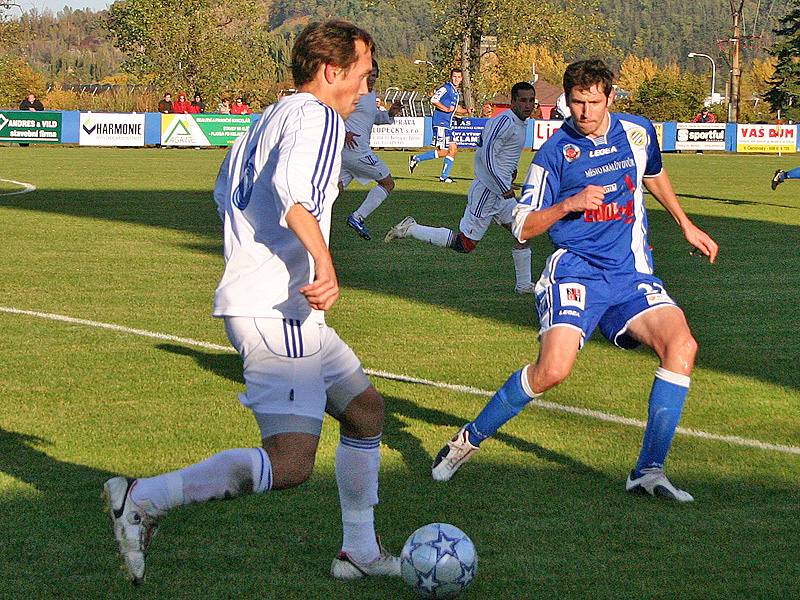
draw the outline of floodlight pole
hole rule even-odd
[[[716,64],[713,58],[706,54],[693,52],[689,52],[687,56],[691,58],[698,57],[702,57],[707,59],[711,62],[712,66],[711,94],[711,104],[714,104],[715,95],[716,79]]]

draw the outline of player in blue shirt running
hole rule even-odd
[[[409,157],[408,169],[412,175],[419,162],[440,158],[444,158],[443,165],[439,181],[445,183],[452,183],[453,181],[449,176],[458,148],[452,137],[453,117],[458,116],[467,116],[472,112],[459,105],[460,96],[459,87],[463,79],[463,70],[453,68],[451,72],[451,80],[436,90],[431,98],[431,103],[434,107],[432,121],[435,149]]]
[[[540,352],[537,361],[512,374],[475,419],[463,427],[438,454],[431,469],[434,480],[446,481],[496,431],[542,393],[560,383],[570,374],[579,350],[598,325],[604,336],[623,349],[643,344],[655,350],[660,360],[649,400],[648,418],[640,455],[626,482],[626,491],[662,496],[681,502],[691,502],[694,497],[673,485],[664,474],[664,464],[686,398],[697,347],[684,315],[653,272],[644,199],[644,187],[672,214],[688,242],[714,263],[719,250],[715,241],[693,224],[681,208],[662,164],[655,131],[649,120],[636,116],[608,112],[613,99],[612,73],[601,60],[572,63],[564,73],[564,89],[572,115],[535,156],[524,185],[522,197],[515,211],[513,230],[520,243],[547,231],[557,249],[549,258],[535,291],[540,323]]]

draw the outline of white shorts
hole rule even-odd
[[[239,401],[253,411],[264,438],[287,432],[303,432],[319,436],[325,411],[336,417],[342,414],[351,400],[368,388],[370,384],[361,367],[360,361],[349,346],[341,340],[334,330],[323,323],[273,318],[224,317],[225,327],[229,339],[243,359],[246,392],[239,395]]]
[[[339,180],[343,187],[347,187],[353,179],[357,180],[359,183],[364,184],[384,179],[390,175],[389,169],[384,162],[373,153],[363,154],[359,154],[343,151],[341,172]]]
[[[475,241],[481,240],[493,221],[501,225],[510,224],[513,220],[512,212],[518,202],[513,198],[504,198],[475,179],[468,192],[468,202],[459,226],[461,232],[468,238]]]

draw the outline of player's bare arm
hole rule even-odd
[[[319,310],[327,310],[331,308],[338,298],[339,294],[338,282],[331,256],[317,221],[306,208],[299,204],[294,204],[285,215],[287,224],[314,259],[315,265],[314,282],[298,290],[305,296],[312,308]]]
[[[681,228],[686,239],[691,245],[698,249],[708,258],[710,263],[714,263],[719,249],[718,245],[711,237],[692,222],[683,210],[672,187],[671,182],[665,170],[656,176],[644,178],[644,183],[646,188],[656,199],[672,216]]]
[[[446,106],[440,102],[438,101],[432,101],[431,103],[434,107],[440,111],[448,113],[453,112],[457,109],[455,107],[453,108]]]
[[[532,211],[527,214],[523,227],[517,237],[520,242],[524,242],[547,231],[550,227],[564,217],[573,212],[582,212],[599,208],[603,203],[605,193],[602,186],[588,185],[580,192],[546,209],[538,211]]]

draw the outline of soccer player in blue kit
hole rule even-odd
[[[572,115],[536,155],[528,173],[514,218],[513,232],[521,243],[548,230],[556,249],[548,259],[535,291],[540,323],[540,351],[537,361],[512,374],[477,417],[463,427],[440,451],[433,462],[432,478],[446,482],[478,449],[480,444],[542,393],[563,381],[570,374],[580,349],[597,326],[610,341],[624,349],[643,344],[653,349],[660,359],[649,399],[648,418],[640,455],[627,480],[626,491],[665,497],[680,502],[692,502],[693,496],[673,485],[664,473],[664,464],[688,392],[697,346],[683,313],[666,291],[661,280],[654,276],[652,258],[649,248],[643,186],[663,205],[681,228],[686,240],[714,263],[719,249],[714,240],[691,222],[679,204],[663,165],[655,131],[648,118],[609,112],[613,97],[613,74],[601,60],[573,62],[565,71],[563,85]]]
[[[444,159],[439,181],[445,183],[453,183],[453,180],[449,177],[458,149],[457,145],[452,138],[453,116],[468,116],[471,112],[459,105],[460,96],[459,87],[463,79],[463,73],[461,69],[451,69],[451,79],[435,91],[430,101],[433,106],[432,122],[434,137],[434,145],[436,149],[417,155],[412,155],[409,159],[408,168],[412,175],[419,162],[440,158]]]

